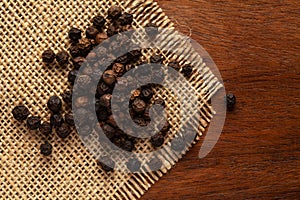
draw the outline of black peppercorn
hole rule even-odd
[[[106,93],[110,93],[112,91],[111,88],[104,83],[103,82],[99,82],[99,84],[97,86],[96,92],[97,92],[96,96],[99,98],[101,96]]]
[[[108,18],[114,20],[118,19],[120,17],[122,13],[122,11],[120,7],[118,6],[111,6],[108,10]]]
[[[128,160],[126,164],[127,168],[131,171],[129,172],[136,172],[140,169],[141,165],[141,162],[136,158],[132,158]]]
[[[93,26],[94,26],[100,31],[103,29],[106,22],[105,18],[100,15],[96,16],[92,19]]]
[[[49,100],[48,101],[47,105],[50,110],[54,113],[58,113],[61,109],[62,107],[62,103],[61,99],[57,96],[51,96]]]
[[[134,150],[134,145],[133,141],[125,139],[122,143],[120,147],[121,148],[126,151],[131,152]]]
[[[74,118],[73,114],[67,113],[64,115],[65,121],[68,125],[74,126],[75,125]]]
[[[107,171],[105,172],[113,171],[115,166],[115,163],[110,157],[106,156],[105,157],[101,157],[98,161],[97,159],[97,164],[101,166],[103,170]]]
[[[68,34],[69,37],[71,41],[76,42],[81,39],[81,35],[82,31],[79,29],[74,27],[72,28],[71,28]]]
[[[81,39],[77,45],[79,50],[80,50],[80,55],[78,56],[81,56],[86,57],[88,54],[92,49],[93,48],[91,40],[87,39],[89,38],[84,38],[82,39]]]
[[[118,33],[117,26],[116,28],[114,24],[110,24],[107,29],[107,36],[110,37]]]
[[[97,110],[96,108],[96,112],[98,121],[105,121],[107,120],[109,116],[109,111],[108,113],[107,109],[102,106],[100,106]],[[100,102],[99,103],[100,105]]]
[[[68,81],[72,84],[70,85],[74,85],[76,78],[78,74],[78,70],[74,70],[76,69],[72,70],[71,70],[68,75]]]
[[[235,95],[231,94],[233,93],[228,93],[226,96],[226,101],[227,109],[230,111],[234,109],[236,103],[236,99]]]
[[[56,56],[56,61],[57,61],[59,65],[63,66],[67,64],[69,59],[69,55],[66,51],[63,51],[59,52]]]
[[[49,49],[45,51],[44,51],[42,55],[42,59],[44,63],[48,63],[49,64],[53,62],[56,56],[54,52],[50,49]]]
[[[74,68],[78,70],[81,66],[86,60],[84,57],[76,57],[73,59],[72,60]]]
[[[118,76],[122,76],[125,70],[125,68],[123,64],[119,63],[114,63],[112,69]]]
[[[193,72],[193,67],[190,65],[184,65],[181,70],[181,72],[186,78],[190,78]]]
[[[22,105],[18,105],[20,106],[16,106],[12,111],[13,116],[16,120],[21,122],[22,121],[26,120],[30,113],[27,107],[26,107]]]
[[[69,105],[71,105],[72,101],[72,93],[70,91],[66,91],[62,94],[62,98],[65,103]]]
[[[171,126],[167,120],[161,130],[162,133],[164,134],[168,132],[170,130]]]
[[[86,31],[86,37],[89,39],[95,39],[97,35],[99,32],[97,28],[93,26],[91,26],[87,28]]]
[[[41,124],[41,120],[40,117],[32,116],[30,117],[28,117],[27,120],[27,127],[31,130],[35,130],[39,128]]]
[[[123,26],[132,24],[133,20],[133,15],[125,12],[120,16],[119,21],[122,26]]]
[[[112,95],[110,94],[105,94],[100,97],[100,102],[99,100],[100,105],[106,107],[106,108],[110,108],[111,104],[111,99]]]
[[[50,118],[50,122],[51,126],[56,127],[60,127],[64,122],[64,120],[62,116],[60,115],[62,114],[52,114]]]
[[[70,54],[73,58],[81,56],[81,52],[78,46],[77,45],[73,45],[75,46],[71,46],[69,49],[69,52]]]
[[[106,123],[114,127],[117,127],[117,124],[113,116],[114,115],[111,115],[107,118]]]
[[[178,71],[180,70],[180,66],[178,62],[174,61],[173,61],[169,63],[168,66],[173,68],[174,69]]]
[[[153,146],[156,147],[161,147],[159,146],[163,145],[164,141],[164,136],[161,134],[159,133],[151,137],[151,140],[150,140]]]
[[[49,142],[46,142],[40,146],[40,151],[42,155],[47,156],[51,155],[53,147],[52,146]]]
[[[107,137],[108,139],[112,139],[115,135],[116,130],[111,126],[107,124],[104,124],[102,127],[102,129],[104,133]]]
[[[66,124],[62,124],[61,126],[56,128],[56,135],[57,133],[58,137],[63,138],[63,139],[68,137],[69,136],[71,132],[71,128]]]
[[[116,76],[113,70],[107,70],[103,73],[102,78],[102,79],[107,85],[111,85],[115,83],[116,81]]]
[[[142,87],[141,92],[141,97],[142,99],[147,101],[151,99],[152,98],[154,93],[152,89],[153,88],[147,87]]]
[[[136,98],[132,104],[133,111],[136,113],[143,113],[145,110],[147,105],[146,104],[144,101],[138,98],[137,99]]]
[[[50,123],[48,122],[44,122],[40,125],[39,130],[43,135],[48,136],[52,133],[52,128]]]
[[[107,34],[103,32],[104,33],[98,33],[95,39],[95,43],[98,44],[102,43],[102,42],[108,38]],[[105,55],[105,53],[101,54],[98,55]],[[100,53],[100,51],[96,51],[99,53]],[[104,49],[106,50],[105,47]]]

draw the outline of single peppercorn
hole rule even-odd
[[[72,92],[68,91],[66,91],[62,94],[62,98],[63,100],[66,104],[71,105],[72,101]]]
[[[82,56],[81,53],[81,51],[77,45],[74,45],[70,47],[69,50],[70,55],[74,58],[81,56]]]
[[[180,70],[180,66],[178,62],[174,61],[173,61],[169,63],[168,66],[173,68],[174,69],[178,71]]]
[[[107,120],[109,116],[109,111],[108,113],[107,109],[102,106],[100,108],[96,109],[96,112],[98,121],[105,121]]]
[[[121,148],[126,151],[131,152],[134,150],[134,145],[133,141],[125,139],[122,143],[120,147]]]
[[[49,49],[45,51],[44,51],[42,55],[42,59],[44,63],[48,63],[49,64],[53,62],[56,56],[54,52],[50,49]]]
[[[86,60],[84,57],[79,57],[81,56],[77,57],[76,57],[72,59],[72,61],[74,68],[78,70],[81,66]]]
[[[167,120],[161,130],[162,133],[165,134],[170,130],[171,126]]]
[[[226,102],[227,108],[230,112],[231,111],[234,109],[236,103],[236,99],[235,95],[231,94],[233,93],[228,93],[226,96]]]
[[[107,31],[107,36],[110,37],[111,37],[116,34],[118,33],[117,27],[113,24],[110,24],[108,27],[106,33]]]
[[[147,101],[151,99],[152,98],[154,93],[152,89],[153,88],[147,87],[142,87],[141,92],[141,97],[142,99]]]
[[[97,35],[99,32],[97,28],[93,26],[91,26],[87,28],[86,31],[86,37],[89,39],[95,39]]]
[[[164,136],[161,134],[159,133],[151,137],[151,140],[150,140],[153,146],[156,147],[161,147],[159,146],[163,145],[164,141]]]
[[[39,130],[43,135],[48,136],[52,133],[52,127],[50,123],[48,122],[44,122],[40,125]]]
[[[114,63],[112,69],[118,76],[122,76],[125,70],[125,68],[123,64],[119,63]]]
[[[40,146],[40,151],[42,155],[47,156],[51,155],[53,147],[52,146],[49,142],[46,142]]]
[[[64,120],[61,114],[57,113],[58,114],[52,114],[50,118],[50,122],[51,126],[56,127],[60,127],[64,122]]]
[[[41,124],[41,120],[40,117],[32,116],[30,117],[28,117],[27,120],[27,127],[31,130],[35,130],[39,128]]]
[[[100,97],[100,102],[99,100],[100,105],[106,107],[106,108],[110,108],[111,104],[111,100],[112,96],[111,94],[105,94]]]
[[[74,69],[75,70],[71,70],[68,75],[68,81],[72,84],[70,85],[74,85],[76,78],[78,74],[78,70]]]
[[[138,98],[137,99],[136,98],[132,104],[133,111],[136,113],[140,113],[139,114],[144,112],[146,108],[147,105],[146,104],[144,101]]]
[[[127,168],[131,171],[129,172],[136,172],[140,169],[141,165],[141,162],[136,158],[130,158],[127,162],[126,164]]]
[[[107,124],[104,124],[102,127],[102,129],[104,133],[107,137],[108,139],[112,139],[115,135],[116,131],[115,128],[114,128],[111,126]]]
[[[56,135],[57,133],[58,137],[63,138],[63,139],[68,137],[69,136],[71,132],[71,128],[66,124],[62,124],[61,126],[56,128]]]
[[[64,115],[65,121],[68,125],[73,126],[75,125],[74,118],[73,114],[69,113],[67,113]]]
[[[82,35],[81,37],[82,31],[79,29],[74,27],[72,28],[71,28],[68,34],[69,37],[71,41],[76,42],[81,39]]]
[[[57,96],[51,96],[47,103],[47,105],[49,109],[50,110],[54,113],[58,113],[61,109],[62,107],[62,103],[61,99]]]
[[[84,39],[81,39],[77,45],[80,52],[80,53],[79,57],[80,56],[86,57],[91,50],[92,50],[93,46],[91,40],[87,38],[82,38]]]
[[[105,157],[101,157],[98,161],[97,159],[97,164],[101,166],[103,170],[107,172],[112,171],[114,170],[115,164],[115,163],[110,157],[106,156]]]
[[[21,122],[22,121],[26,120],[30,113],[28,109],[28,108],[23,105],[18,105],[20,106],[16,106],[12,111],[13,116],[16,120]]]
[[[57,61],[59,65],[63,66],[67,64],[69,59],[69,55],[66,51],[62,51],[58,53],[57,53],[56,57],[56,61]]]
[[[116,76],[113,70],[107,70],[103,73],[102,78],[102,79],[104,82],[105,83],[108,85],[111,85],[115,83],[116,81]]]
[[[186,78],[190,78],[193,72],[193,67],[190,65],[184,65],[181,70],[181,72]]]
[[[92,19],[93,26],[97,28],[99,31],[103,30],[104,26],[106,22],[105,18],[100,15],[96,16]]]
[[[121,16],[122,12],[121,8],[118,6],[111,6],[108,10],[108,18],[112,20],[116,20],[117,19]]]
[[[112,91],[112,90],[109,86],[102,82],[99,82],[98,86],[97,84],[96,95],[98,98],[104,94],[109,93],[113,92]]]
[[[104,32],[100,33],[99,32],[96,36],[95,41],[96,44],[100,44],[101,43],[108,38],[107,34]],[[105,55],[105,52],[103,52],[103,47],[105,50],[106,52],[106,50],[103,46],[100,50],[100,46],[97,52],[100,54],[98,55]]]
[[[125,12],[120,16],[119,21],[122,26],[123,26],[132,24],[133,20],[133,15],[126,12]]]

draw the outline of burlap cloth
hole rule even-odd
[[[23,0],[15,1],[0,1],[0,46],[1,50],[0,77],[1,122],[0,127],[0,199],[136,199],[140,197],[165,173],[183,156],[167,152],[163,159],[167,166],[158,172],[148,173],[129,174],[118,172],[106,173],[97,165],[95,160],[86,149],[75,131],[67,140],[63,141],[56,136],[52,137],[50,141],[54,148],[52,155],[44,158],[39,152],[39,146],[44,139],[40,133],[35,131],[29,132],[23,123],[19,123],[14,120],[11,113],[13,107],[21,103],[26,104],[32,114],[40,116],[44,120],[49,120],[49,112],[46,107],[47,99],[53,94],[59,95],[68,87],[66,75],[71,68],[63,69],[57,66],[50,68],[43,65],[40,58],[43,51],[47,48],[52,48],[57,52],[63,49],[67,49],[67,34],[69,27],[74,26],[85,28],[89,24],[92,17],[100,13],[105,14],[107,10],[112,4],[116,4],[134,14],[134,28],[145,26],[149,22],[153,22],[164,28],[174,27],[172,23],[155,2],[150,0],[140,1],[112,2],[108,0],[99,1],[89,0],[82,1],[70,0]],[[220,85],[204,64],[200,58],[198,65],[201,72],[193,76],[191,84],[195,87],[196,95],[200,96],[202,117],[196,117],[200,125],[195,128],[199,136],[204,132],[212,116],[212,110],[206,102],[214,93]],[[176,105],[172,104],[171,96],[162,91],[159,95],[168,100],[168,105],[173,107],[171,115],[171,123],[176,130],[177,116]],[[149,149],[150,144],[144,143],[139,145],[138,150]],[[169,145],[167,140],[165,145]]]

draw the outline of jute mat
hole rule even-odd
[[[89,25],[92,17],[98,14],[106,14],[107,9],[114,4],[120,5],[124,10],[134,14],[134,28],[142,27],[152,22],[163,28],[172,28],[173,24],[154,1],[150,0],[143,1],[133,0],[121,2],[106,0],[101,1],[87,0],[83,1],[67,0],[21,0],[17,1],[0,1],[0,74],[0,98],[1,102],[0,145],[0,199],[138,199],[165,173],[180,159],[187,149],[181,155],[168,152],[161,157],[166,167],[156,172],[146,173],[129,174],[116,171],[107,173],[100,168],[93,157],[86,149],[75,131],[67,140],[63,141],[56,136],[52,137],[50,141],[54,148],[52,155],[44,158],[39,152],[39,147],[44,138],[39,132],[28,131],[24,124],[14,121],[11,112],[13,107],[21,103],[26,105],[30,110],[31,114],[40,116],[44,120],[49,120],[49,112],[46,105],[48,98],[54,94],[58,96],[69,87],[66,77],[72,66],[68,66],[63,69],[57,66],[51,67],[45,67],[41,61],[41,54],[46,48],[51,48],[57,52],[61,50],[67,50],[67,33],[70,27],[75,26],[84,29]],[[207,102],[217,89],[222,86],[200,59],[197,65],[199,71],[191,79],[191,84],[195,89],[195,95],[199,96],[200,106],[202,117],[196,116],[194,120],[199,120],[199,126],[193,129],[200,137],[211,120],[213,111]],[[169,116],[173,129],[168,139],[174,136],[179,113],[178,107],[174,102],[173,96],[164,89],[156,93],[167,101],[167,107],[172,108]],[[149,143],[141,143],[136,148],[138,152],[152,147]],[[165,145],[169,145],[169,140],[166,140]]]

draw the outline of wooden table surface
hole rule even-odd
[[[168,16],[179,23],[183,32],[188,31],[187,24],[192,30],[192,38],[201,44],[210,54],[221,72],[227,91],[233,92],[237,97],[238,102],[235,111],[228,113],[222,134],[217,144],[211,153],[203,159],[198,158],[201,141],[167,174],[144,195],[141,199],[300,199],[300,38],[300,0],[252,0],[248,1],[232,0],[158,0],[159,4]]]

